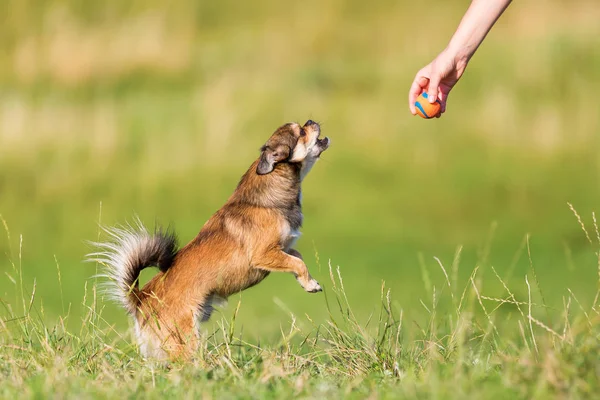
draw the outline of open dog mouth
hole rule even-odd
[[[317,153],[316,155],[317,157],[321,155],[321,153],[328,149],[330,145],[331,141],[328,137],[323,137],[325,138],[317,138],[317,139],[315,146],[316,150],[317,148]]]
[[[313,157],[319,157],[321,154],[323,152],[329,148],[331,142],[328,137],[320,138],[321,131],[320,126],[318,123],[312,120],[309,120],[305,123],[304,128],[311,128],[312,130],[316,130],[317,134],[317,138],[315,142],[310,151]]]

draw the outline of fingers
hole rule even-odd
[[[440,93],[439,98],[440,106],[440,110],[436,116],[435,117],[439,119],[446,110],[446,107],[448,94],[443,92],[445,91],[440,86]]]
[[[417,73],[409,90],[409,107],[410,111],[413,115],[417,114],[415,103],[418,97],[424,92],[428,95],[426,96],[430,103],[440,102],[441,106],[440,110],[436,116],[439,118],[446,110],[447,97],[455,82],[448,82],[446,70],[443,60],[436,59],[430,64],[423,68]]]
[[[435,117],[439,119],[446,110],[447,100],[450,92],[453,87],[443,82],[438,85],[438,94],[434,101],[437,100],[440,104],[440,110]],[[428,93],[431,93],[431,83],[428,89]],[[428,99],[431,99],[433,97],[428,94]]]
[[[438,98],[439,87],[441,79],[440,75],[436,73],[432,73],[432,74],[429,80],[429,85],[427,90],[428,100],[431,104],[435,103]]]
[[[439,87],[439,99],[441,104],[441,108],[439,114],[441,117],[441,114],[445,113],[447,104],[447,100],[450,92],[452,88],[452,86],[442,83]]]
[[[417,73],[409,91],[409,106],[410,112],[414,115],[416,115],[416,110],[415,103],[418,97],[423,91],[427,86],[429,80],[425,75],[424,77],[422,70]]]

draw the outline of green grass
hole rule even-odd
[[[559,293],[542,291],[533,262],[521,285],[527,287],[524,297],[508,286],[495,269],[474,268],[466,281],[459,279],[460,252],[451,265],[437,264],[444,277],[441,281],[424,280],[432,298],[420,300],[423,308],[406,310],[395,300],[383,282],[373,312],[365,319],[356,316],[351,305],[359,300],[346,291],[340,269],[328,268],[329,278],[319,303],[327,314],[325,321],[318,323],[308,315],[296,315],[288,310],[288,322],[280,324],[280,333],[261,340],[248,339],[236,318],[246,311],[243,300],[234,305],[232,317],[217,316],[213,330],[203,331],[203,345],[194,361],[183,364],[160,365],[141,359],[132,341],[132,329],[122,331],[104,317],[104,301],[94,285],[86,285],[84,298],[63,314],[56,325],[49,325],[36,289],[40,283],[23,282],[20,248],[8,276],[14,286],[15,302],[3,300],[2,337],[0,344],[0,375],[3,381],[0,394],[4,398],[100,398],[129,397],[160,398],[167,396],[181,398],[459,398],[589,398],[600,390],[596,356],[600,350],[600,315],[597,292],[591,306],[583,304],[568,287]],[[484,276],[499,281],[505,290],[498,298],[485,296]],[[583,227],[595,254],[600,284],[600,237],[592,239]],[[81,308],[83,315],[76,329],[70,328],[71,308]],[[550,299],[562,299],[562,308],[549,307],[545,302]],[[64,287],[59,285],[61,297]]]
[[[153,383],[172,394],[196,391],[233,396],[292,393],[319,398],[319,393],[418,397],[570,397],[592,394],[599,377],[588,364],[597,342],[597,251],[573,221],[571,202],[589,228],[600,201],[600,117],[592,97],[600,88],[600,13],[595,1],[522,0],[513,4],[493,29],[451,95],[446,116],[430,122],[411,117],[407,110],[406,94],[414,73],[444,47],[467,4],[433,0],[427,4],[390,1],[233,2],[181,1],[171,5],[158,1],[9,0],[0,17],[0,213],[6,235],[0,234],[0,298],[7,308],[0,315],[3,371],[2,398],[22,393],[67,393],[72,397],[150,391]],[[173,223],[184,245],[226,200],[270,133],[285,121],[319,120],[333,145],[304,183],[305,224],[299,245],[313,276],[323,284],[338,328],[350,336],[347,353],[356,355],[358,366],[348,377],[348,359],[334,352],[338,342],[323,295],[306,295],[291,276],[273,274],[264,282],[238,296],[205,329],[218,332],[196,365],[153,370],[136,356],[124,312],[98,296],[93,304],[95,265],[81,263],[89,248],[85,243],[98,237],[98,224],[124,223],[137,213],[146,225]],[[389,336],[382,340],[388,350],[374,357],[382,280],[393,291],[395,323],[404,310],[399,354]],[[527,310],[483,299],[495,330],[481,308],[469,276],[477,268],[475,282],[481,296],[502,300],[508,295],[494,269],[520,302],[530,301],[525,275],[531,285],[534,318],[563,336],[565,304],[570,304],[569,333],[562,340],[534,323],[532,336]],[[328,267],[340,268],[355,319],[338,309]],[[219,320],[230,321],[240,298],[233,339],[220,331]],[[296,315],[297,332],[286,349],[280,330],[291,332],[291,314]],[[456,303],[466,286],[464,309],[459,320]],[[386,357],[397,360],[404,375],[397,376]],[[446,267],[450,288],[436,258]],[[451,269],[458,253],[460,269]],[[224,354],[224,342],[236,349]],[[27,308],[35,287],[32,309]]]

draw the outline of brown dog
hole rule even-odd
[[[101,251],[91,254],[89,258],[103,264],[112,283],[109,292],[122,304],[135,320],[136,334],[143,356],[159,359],[189,358],[198,347],[198,323],[209,319],[215,305],[229,296],[259,283],[272,271],[292,273],[307,292],[313,293],[321,291],[318,282],[312,278],[299,252],[292,248],[298,237],[303,217],[301,209],[301,182],[330,143],[328,138],[320,139],[320,126],[309,119],[303,127],[293,122],[279,127],[261,149],[261,154],[242,178],[237,188],[226,204],[207,221],[197,236],[178,251],[174,233],[158,231],[151,236],[138,220],[137,227],[107,229],[113,240],[105,243],[95,243]],[[142,289],[138,289],[138,279],[141,269],[155,265],[161,270]]]

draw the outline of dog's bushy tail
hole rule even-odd
[[[140,300],[138,279],[141,271],[145,268],[152,266],[158,267],[161,271],[166,272],[171,265],[177,252],[177,240],[173,230],[157,228],[153,234],[149,233],[140,220],[136,219],[133,225],[109,228],[102,228],[111,238],[105,242],[91,242],[97,251],[87,255],[87,260],[97,262],[104,266],[104,273],[99,275],[107,278],[106,291],[109,296],[123,306],[130,314],[135,315]]]

